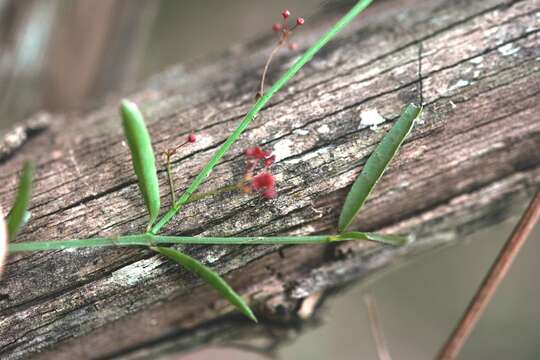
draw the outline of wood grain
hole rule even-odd
[[[262,112],[205,183],[203,190],[230,183],[241,177],[244,165],[241,151],[256,144],[277,152],[278,199],[266,201],[252,194],[226,194],[191,204],[163,230],[168,234],[240,235],[257,234],[312,234],[335,231],[339,209],[356,174],[406,103],[424,100],[425,112],[352,228],[414,234],[417,241],[403,248],[393,249],[362,242],[325,246],[189,246],[182,249],[226,276],[233,287],[249,299],[262,323],[255,328],[232,314],[232,308],[212,290],[190,274],[142,249],[112,248],[32,253],[10,257],[0,287],[0,357],[11,360],[39,353],[42,358],[149,358],[206,344],[260,337],[297,325],[303,301],[359,279],[426,250],[457,241],[464,234],[509,216],[513,205],[523,204],[540,185],[540,91],[539,1],[406,1],[378,3],[319,54]],[[81,238],[144,231],[146,215],[123,141],[117,107],[117,97],[101,108],[86,114],[53,115],[48,130],[31,138],[0,164],[0,204],[7,209],[15,194],[17,174],[25,157],[38,162],[30,222],[18,240]],[[148,120],[156,151],[179,144],[188,133],[196,132],[201,140],[179,153],[174,169],[177,185],[184,189],[251,106],[264,60],[273,42],[262,40],[205,63],[174,68],[156,77],[130,99],[138,103]],[[301,48],[310,44],[339,16],[326,14],[297,37]],[[361,124],[361,112],[373,108],[388,120],[375,131]],[[284,51],[270,68],[269,81],[275,81],[295,57]],[[159,174],[164,210],[170,200],[163,165]]]

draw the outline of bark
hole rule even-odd
[[[110,248],[32,253],[10,257],[0,288],[0,356],[9,360],[39,353],[41,358],[155,358],[168,352],[189,350],[202,345],[287,338],[290,328],[300,328],[314,313],[320,300],[332,291],[421,252],[459,241],[464,234],[509,216],[514,205],[523,204],[540,185],[540,100],[538,1],[379,1],[316,57],[286,88],[275,96],[208,179],[203,190],[231,183],[243,176],[243,148],[258,144],[279,154],[273,171],[277,174],[279,197],[268,202],[253,194],[228,193],[190,204],[164,229],[164,233],[197,235],[310,234],[334,232],[342,201],[357,172],[407,102],[424,102],[424,114],[357,220],[356,229],[415,234],[416,242],[398,249],[362,242],[323,246],[188,246],[181,248],[221,273],[251,303],[262,323],[254,326],[235,314],[225,300],[196,277],[143,249]],[[2,207],[7,208],[14,197],[18,172],[25,157],[39,162],[31,207],[32,219],[17,241],[74,238],[142,232],[147,220],[121,132],[116,98],[90,114],[51,115],[48,129],[28,139],[0,163]],[[269,38],[239,48],[211,62],[173,69],[155,78],[145,88],[129,97],[144,109],[157,152],[180,143],[188,133],[196,132],[201,140],[180,152],[173,167],[178,187],[183,190],[252,105],[263,63],[273,43]],[[296,35],[301,48],[310,44],[339,16],[326,13]],[[284,51],[270,68],[270,84],[291,64],[295,56]],[[361,123],[361,113],[375,108],[387,121],[375,130]],[[164,210],[170,201],[163,168],[160,175]]]

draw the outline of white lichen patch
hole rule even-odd
[[[326,124],[323,125],[318,128],[317,127],[317,132],[320,134],[326,134],[330,132],[330,129],[328,125]]]
[[[309,131],[304,129],[297,129],[293,131],[294,134],[302,136],[305,136],[309,134]]]
[[[453,85],[449,86],[446,92],[449,92],[462,87],[466,87],[466,86],[470,85],[470,82],[468,80],[460,79]]]
[[[387,120],[383,117],[382,117],[376,109],[369,109],[362,111],[360,115],[361,120],[358,129],[361,129],[365,127],[369,127],[372,130],[377,130],[379,125],[385,122]]]
[[[112,273],[109,279],[110,282],[118,285],[125,286],[132,286],[136,284],[146,278],[148,278],[156,274],[152,274],[152,270],[156,268],[163,263],[163,260],[156,258],[151,258],[147,259],[141,260],[129,265],[122,268]]]
[[[508,56],[512,55],[516,53],[520,50],[520,47],[516,46],[515,47],[513,43],[508,43],[510,44],[507,44],[498,48],[499,53],[500,53],[504,56]]]
[[[419,114],[417,118],[415,119],[414,124],[423,125],[424,125],[426,120],[425,119],[425,111],[422,110]]]
[[[194,145],[198,148],[203,148],[209,146],[213,144],[214,140],[213,136],[210,135],[205,133],[200,133],[202,134],[197,134],[197,142],[196,140],[195,144],[191,144],[192,146]]]
[[[206,263],[211,264],[216,262],[224,256],[226,255],[227,251],[225,248],[221,247],[212,247],[210,248],[209,248],[205,255],[207,255],[205,257]]]
[[[275,144],[273,148],[273,153],[276,157],[276,161],[279,161],[292,155],[292,149],[293,141],[290,139],[283,139]]]
[[[484,59],[483,56],[478,56],[476,57],[475,57],[469,60],[472,63],[476,65],[478,65],[482,63]]]

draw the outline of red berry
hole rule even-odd
[[[275,23],[272,28],[274,32],[278,32],[282,31],[282,24],[280,23]]]
[[[305,22],[304,18],[300,17],[298,17],[296,21],[296,24],[299,26],[303,25]]]
[[[284,11],[281,13],[284,19],[287,19],[291,14],[289,10],[288,9],[284,9],[286,10],[282,10]]]
[[[195,143],[197,139],[196,135],[194,134],[189,134],[187,138],[187,141],[191,143]]]

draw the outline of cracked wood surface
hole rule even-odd
[[[311,234],[333,232],[347,190],[364,162],[406,103],[424,100],[425,112],[355,223],[358,229],[414,234],[417,241],[398,250],[363,242],[324,246],[189,246],[182,249],[219,271],[252,304],[263,324],[254,326],[231,314],[231,307],[199,279],[145,250],[121,248],[88,249],[30,253],[10,257],[0,287],[0,358],[13,359],[39,354],[41,358],[155,358],[158,354],[189,349],[204,344],[258,337],[298,323],[303,300],[356,280],[419,252],[459,240],[463,234],[508,216],[512,205],[524,203],[540,183],[540,95],[540,54],[539,37],[540,1],[401,1],[377,3],[308,64],[265,108],[204,184],[203,190],[230,183],[243,175],[242,149],[258,143],[277,152],[278,198],[268,202],[249,194],[226,194],[190,204],[163,230],[166,234],[215,235]],[[0,204],[6,209],[15,195],[17,172],[26,157],[38,161],[31,210],[33,217],[18,240],[82,238],[144,231],[146,215],[122,136],[116,98],[107,105],[89,114],[52,115],[48,130],[31,137],[0,164]],[[250,107],[271,41],[240,47],[218,60],[187,67],[178,67],[154,78],[143,90],[130,96],[144,110],[157,152],[180,142],[187,133],[198,132],[200,140],[177,155],[174,171],[178,188],[185,188]],[[312,43],[338,16],[322,16],[296,38],[302,48]],[[375,108],[387,121],[374,130],[361,123],[361,112]],[[270,83],[291,64],[295,56],[284,52],[270,68]],[[164,210],[170,201],[164,170],[159,172]]]

